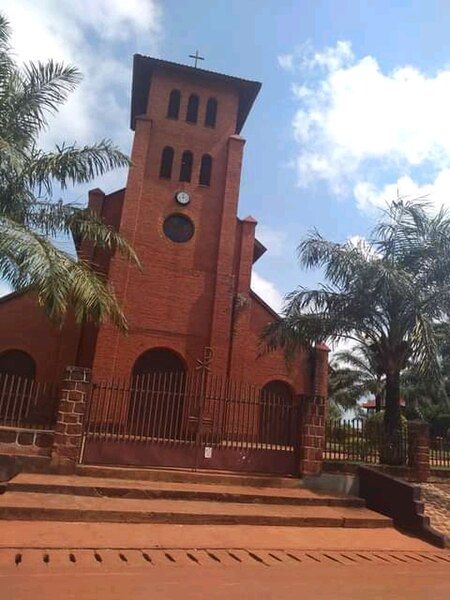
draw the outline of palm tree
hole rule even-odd
[[[444,210],[432,215],[425,202],[398,199],[387,208],[370,241],[356,243],[335,243],[326,240],[315,230],[299,245],[299,263],[306,268],[323,268],[328,283],[315,290],[297,289],[288,296],[282,320],[267,327],[264,337],[266,346],[270,348],[282,346],[288,355],[307,343],[330,340],[351,339],[368,346],[385,381],[385,398],[386,406],[384,418],[385,444],[385,461],[392,463],[400,462],[404,459],[399,450],[400,426],[400,374],[411,362],[422,376],[440,377],[437,341],[434,323],[449,315],[450,307],[450,218]]]
[[[78,245],[88,242],[111,251],[118,251],[130,259],[137,260],[133,250],[125,240],[91,211],[77,205],[53,201],[55,184],[64,190],[70,184],[85,183],[109,170],[129,164],[128,158],[107,139],[90,146],[79,147],[75,144],[57,146],[53,151],[45,151],[38,147],[38,137],[48,124],[48,117],[56,112],[82,79],[76,68],[52,61],[31,63],[19,68],[14,59],[9,45],[10,31],[6,18],[0,13],[0,277],[7,281],[16,291],[29,290],[35,293],[40,304],[52,319],[61,320],[70,308],[78,320],[89,319],[100,321],[108,318],[121,327],[126,327],[125,318],[114,295],[101,275],[81,257],[76,258],[56,247],[53,241],[57,235],[72,235]]]
[[[372,393],[375,397],[377,413],[381,410],[384,391],[384,385],[382,369],[377,362],[376,356],[372,351],[371,346],[368,346],[361,342],[350,350],[346,350],[338,352],[334,355],[334,361],[335,369],[338,368],[340,372],[349,374],[347,376],[352,379],[352,384],[348,392],[356,405],[357,401],[363,396]]]

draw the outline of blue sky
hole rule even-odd
[[[41,140],[45,146],[63,140],[85,143],[108,135],[129,151],[131,137],[128,128],[129,100],[132,54],[138,52],[190,64],[189,54],[198,49],[205,58],[204,68],[262,81],[263,87],[242,134],[247,140],[240,201],[240,216],[252,215],[259,221],[257,235],[270,249],[256,265],[255,290],[278,309],[282,295],[298,285],[316,285],[320,274],[300,271],[295,258],[296,245],[309,229],[316,227],[327,237],[340,241],[367,235],[380,207],[397,195],[427,195],[435,206],[450,204],[450,45],[450,4],[442,0],[366,0],[126,0],[3,0],[2,6],[14,29],[13,41],[19,60],[52,57],[79,65],[86,80]],[[108,192],[124,184],[125,173],[114,173],[94,183]],[[66,200],[84,201],[87,188],[78,188],[63,195]]]

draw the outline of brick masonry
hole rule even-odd
[[[313,396],[302,402],[301,407],[299,471],[300,475],[308,475],[320,473],[322,469],[325,433],[326,404],[328,381],[328,355],[329,349],[325,346],[320,345],[314,348],[311,352],[311,358],[313,366]]]
[[[28,429],[16,427],[0,427],[0,453],[9,454],[22,454],[50,456],[54,436],[53,431],[38,429]]]
[[[95,329],[90,323],[78,328],[69,318],[61,331],[50,326],[33,299],[28,296],[15,297],[0,303],[1,351],[10,348],[24,349],[36,360],[38,379],[47,378],[52,372],[60,374],[69,363],[91,368],[93,379],[129,378],[137,358],[146,350],[160,348],[169,350],[178,356],[188,369],[194,369],[206,346],[212,349],[211,371],[261,386],[273,381],[284,381],[296,395],[326,395],[327,349],[316,349],[318,359],[311,370],[310,349],[299,351],[291,366],[287,366],[281,350],[260,356],[260,335],[264,327],[278,317],[250,288],[252,267],[259,254],[255,252],[256,221],[252,218],[238,219],[238,202],[245,141],[239,134],[236,126],[243,92],[235,80],[206,75],[194,70],[158,66],[153,69],[146,111],[137,117],[131,157],[132,161],[125,190],[106,195],[100,190],[90,191],[89,204],[107,223],[116,228],[131,242],[142,264],[141,270],[117,254],[108,256],[84,243],[78,252],[106,274],[130,323],[126,336],[108,322]],[[74,405],[81,402],[76,382],[71,380],[65,401],[73,404],[62,405],[55,436],[55,455],[72,460],[77,448],[77,422],[71,423]],[[318,399],[306,411],[302,435],[307,444],[302,449],[302,464],[305,469],[318,469],[322,450],[317,440],[323,432],[324,407],[317,405]],[[187,215],[195,225],[195,233],[191,240],[182,244],[169,240],[163,233],[164,218],[173,213]],[[161,152],[166,145],[174,148],[172,179],[160,179],[159,174]],[[179,182],[181,155],[186,149],[194,154],[191,182]],[[200,163],[203,154],[209,154],[213,161],[211,185],[199,185]],[[168,97],[174,88],[182,93],[179,120],[167,118]],[[198,124],[187,123],[185,119],[188,97],[197,93],[200,103]],[[206,103],[213,96],[218,102],[217,122],[214,128],[204,126]],[[181,207],[175,200],[175,193],[181,190],[189,192],[192,202]]]
[[[410,470],[410,478],[418,482],[426,482],[430,475],[430,454],[429,431],[429,427],[427,423],[420,421],[408,421],[408,459]]]
[[[80,457],[83,429],[83,420],[87,398],[91,383],[91,370],[83,367],[68,367],[61,391],[61,398],[59,403],[51,459],[52,466],[56,471],[64,473],[73,472]]]

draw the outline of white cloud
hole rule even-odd
[[[276,287],[274,283],[264,278],[253,270],[251,280],[251,287],[257,295],[258,295],[274,310],[279,313],[281,313],[283,304],[283,296],[279,290]]]
[[[19,62],[31,60],[45,60],[50,58],[77,66],[84,75],[83,82],[51,122],[49,130],[43,135],[42,142],[46,147],[62,141],[83,143],[90,143],[103,137],[109,137],[124,149],[129,151],[130,137],[128,126],[132,54],[139,50],[149,53],[156,53],[162,32],[161,21],[161,11],[158,0],[75,0],[3,0],[2,10],[10,22],[12,30],[12,47]],[[123,184],[124,176],[121,172],[120,177]]]
[[[408,199],[421,198],[437,207],[443,206],[450,209],[450,168],[445,168],[438,172],[437,176],[433,180],[428,183],[421,185],[416,182],[409,176],[401,176],[396,182],[387,184],[381,187],[376,186],[370,182],[362,181],[356,184],[354,190],[354,194],[359,208],[363,210],[370,210],[376,207],[385,208],[388,202],[398,197]]]
[[[11,293],[12,289],[8,284],[8,283],[0,279],[0,298],[10,293]]]
[[[300,185],[306,186],[315,181],[325,180],[335,194],[345,196],[353,192],[359,208],[364,210],[373,205],[379,206],[382,198],[389,200],[396,199],[398,183],[401,194],[429,193],[431,202],[449,204],[448,190],[450,162],[450,121],[447,116],[450,103],[450,69],[442,69],[431,75],[411,66],[400,66],[389,72],[384,72],[374,56],[355,57],[348,41],[339,41],[335,47],[318,52],[303,49],[293,62],[297,71],[301,71],[301,84],[294,82],[292,88],[299,105],[293,120],[293,131],[299,147],[296,163]],[[380,181],[396,181],[390,186],[380,185]]]
[[[257,239],[266,247],[269,254],[277,257],[282,256],[286,253],[287,235],[286,231],[280,230],[264,225],[258,225],[256,235]]]
[[[289,71],[293,70],[294,64],[294,58],[293,54],[284,54],[278,56],[278,62],[280,67],[285,70]]]

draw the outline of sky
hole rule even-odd
[[[318,285],[322,274],[302,270],[297,263],[296,246],[315,227],[327,238],[338,241],[368,237],[381,208],[399,196],[426,196],[433,207],[450,206],[450,49],[450,2],[441,0],[189,0],[2,0],[1,7],[13,27],[12,43],[19,61],[53,58],[78,65],[85,79],[40,140],[45,148],[62,141],[86,144],[108,136],[128,153],[132,137],[128,126],[132,55],[136,52],[187,64],[192,62],[188,55],[198,50],[205,59],[201,67],[258,81],[264,84],[242,133],[246,141],[239,210],[241,218],[250,214],[258,220],[257,236],[269,249],[256,265],[251,286],[276,310],[280,310],[284,295],[299,285],[310,287]],[[125,185],[126,172],[119,171],[64,193],[63,200],[85,203],[88,188],[101,187],[106,193]],[[0,295],[8,290],[0,281]]]

